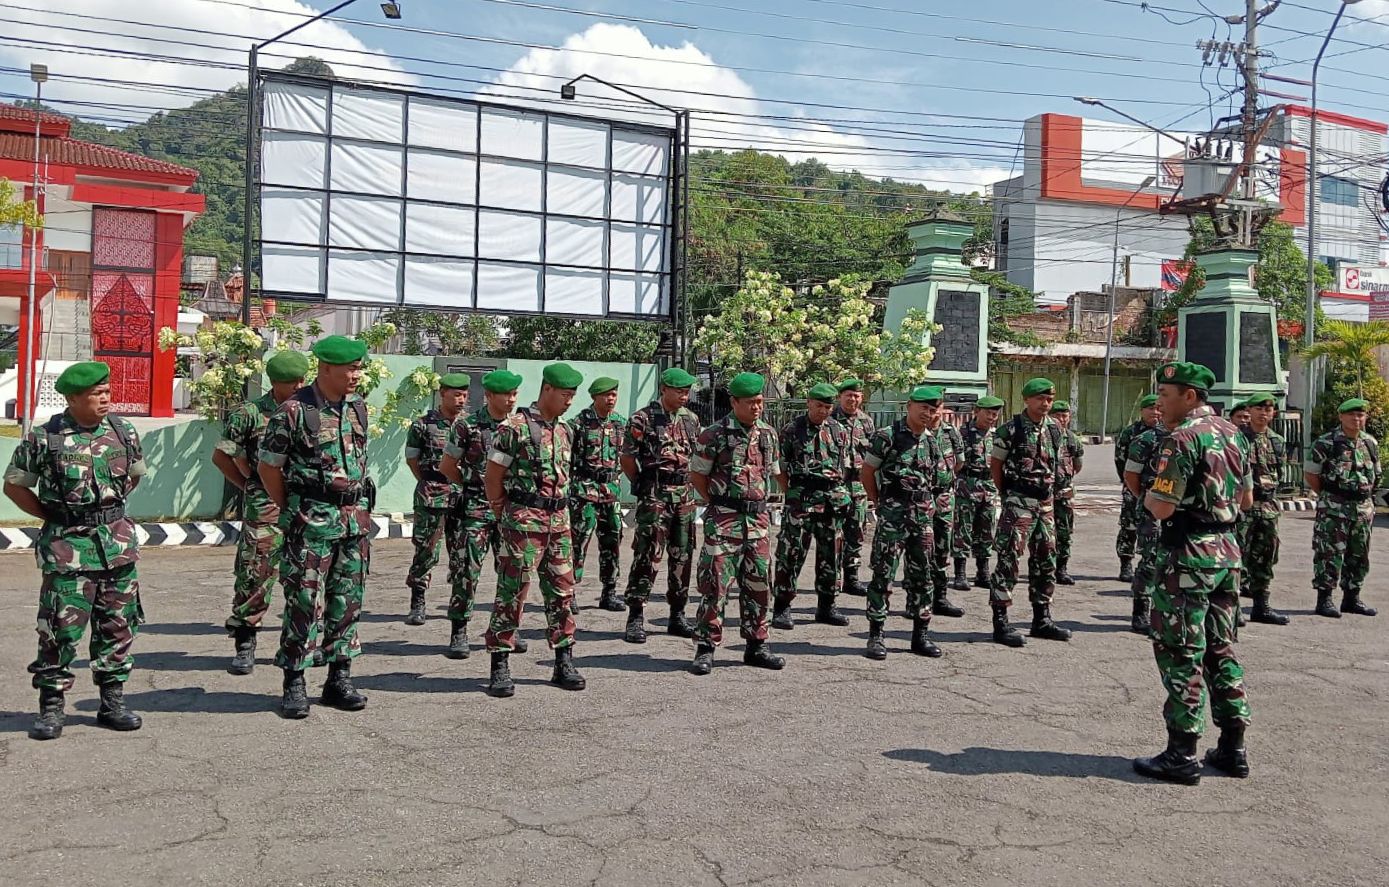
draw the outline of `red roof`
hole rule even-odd
[[[27,130],[32,133],[35,114],[33,109],[24,108],[8,104],[0,104],[0,121],[18,121],[27,123]],[[62,115],[45,112],[40,112],[40,126],[45,131],[56,129],[61,131],[58,134],[65,136],[70,132],[71,123],[70,119]],[[12,126],[3,126],[7,130],[11,130]]]
[[[79,174],[93,175],[105,171],[119,178],[121,173],[136,173],[138,178],[146,178],[152,175],[169,180],[176,184],[192,185],[199,173],[193,169],[96,144],[68,138],[40,138],[40,156],[55,165],[75,167]],[[32,161],[34,154],[34,137],[13,132],[0,131],[0,159],[7,160]]]

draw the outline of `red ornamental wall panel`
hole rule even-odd
[[[96,208],[93,214],[93,257],[91,319],[94,358],[111,366],[112,409],[119,413],[148,416],[151,412],[155,333],[156,212]]]

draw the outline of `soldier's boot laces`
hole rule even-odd
[[[303,671],[292,671],[286,670],[284,676],[282,701],[279,711],[280,717],[288,719],[302,719],[307,717],[309,713],[309,703],[307,695]]]
[[[864,655],[868,658],[874,660],[884,660],[887,656],[887,651],[883,635],[885,623],[870,621],[869,626],[868,638]]]
[[[1026,642],[1022,634],[1009,624],[1008,615],[1008,609],[1004,607],[998,607],[993,610],[992,619],[992,639],[997,643],[1010,647],[1023,647]]]
[[[849,595],[859,597],[866,597],[867,593],[867,585],[861,581],[855,578],[846,577],[843,586],[843,593]]]
[[[321,693],[321,703],[345,711],[357,711],[365,708],[368,700],[366,696],[355,689],[351,682],[351,668],[350,661],[330,663],[328,678]]]
[[[1197,734],[1181,733],[1169,731],[1167,747],[1164,751],[1153,757],[1134,759],[1133,764],[1134,771],[1146,777],[1187,785],[1195,785],[1199,783],[1201,775],[1200,764],[1196,758]]]
[[[137,714],[126,707],[123,693],[124,685],[117,681],[100,686],[100,705],[96,719],[101,726],[117,731],[132,731],[140,729],[143,719]]]
[[[832,594],[818,597],[815,621],[818,623],[841,627],[847,626],[849,622],[848,618],[840,612],[836,605],[836,598]]]
[[[917,655],[933,658],[938,658],[942,656],[942,651],[929,637],[928,630],[929,622],[918,618],[914,623],[911,641],[911,652]]]
[[[1374,616],[1378,613],[1376,609],[1363,603],[1358,594],[1351,594],[1347,593],[1343,597],[1340,607],[1340,612],[1344,613],[1367,616]]]
[[[961,618],[964,614],[964,610],[952,602],[949,598],[945,590],[941,589],[935,595],[932,611],[934,615],[953,618]]]
[[[1055,578],[1056,583],[1062,585],[1075,585],[1077,581],[1068,573],[1068,560],[1059,560]]]
[[[32,740],[49,740],[59,738],[65,724],[65,696],[63,691],[49,688],[42,688],[40,691],[38,715],[27,733]]]
[[[954,574],[950,584],[950,589],[963,591],[968,590],[970,586],[966,573],[966,558],[957,558],[954,558]]]
[[[1135,598],[1132,605],[1131,631],[1136,634],[1150,637],[1151,603],[1147,598]]]
[[[615,586],[605,586],[600,595],[599,608],[606,611],[613,612],[621,612],[625,610],[626,606],[618,597]]]
[[[712,669],[712,665],[714,649],[711,645],[703,644],[697,644],[694,658],[691,670],[696,675],[708,675]]]
[[[1030,633],[1032,637],[1066,642],[1071,639],[1072,632],[1056,624],[1052,617],[1049,605],[1034,605],[1034,616]]]
[[[973,582],[975,588],[989,589],[991,580],[991,575],[988,558],[978,558],[976,561],[976,572]]]
[[[647,637],[644,625],[644,605],[640,602],[633,602],[628,605],[629,613],[624,634],[624,642],[635,644],[646,644]]]
[[[410,609],[404,621],[408,625],[417,626],[425,624],[426,620],[425,609],[425,592],[421,589],[411,589]]]
[[[1330,593],[1319,594],[1315,611],[1316,615],[1329,618],[1341,618],[1341,613],[1334,604]]]
[[[453,659],[467,659],[470,654],[470,645],[468,633],[468,622],[464,620],[453,620],[450,637],[446,653],[447,657]]]
[[[770,622],[772,628],[783,630],[793,630],[795,627],[795,623],[790,611],[790,602],[774,602],[773,615]]]
[[[771,670],[781,670],[785,664],[784,658],[771,653],[767,646],[765,641],[751,641],[747,642],[743,657],[743,661],[745,665]]]
[[[1269,604],[1269,596],[1266,592],[1256,596],[1249,617],[1250,621],[1258,623],[1278,625],[1287,625],[1290,621],[1289,617],[1271,608]]]
[[[1120,581],[1131,582],[1134,577],[1134,573],[1131,558],[1122,558],[1120,562],[1120,570],[1118,578]]]
[[[1250,771],[1244,741],[1245,726],[1240,723],[1222,728],[1217,747],[1209,750],[1204,757],[1204,763],[1230,776],[1237,778],[1248,778]]]
[[[497,698],[507,698],[514,695],[515,688],[509,667],[509,652],[493,652],[491,656],[491,667],[489,684],[486,691],[488,695]]]
[[[673,636],[689,639],[695,637],[695,628],[685,615],[683,607],[672,607],[668,621],[667,633]]]
[[[234,657],[228,668],[228,672],[233,675],[248,675],[253,672],[255,664],[255,656],[257,644],[257,632],[255,628],[244,626],[236,628],[233,636],[234,644]]]
[[[572,647],[564,647],[555,650],[555,663],[550,682],[566,690],[577,691],[585,689],[586,681],[574,665]]]

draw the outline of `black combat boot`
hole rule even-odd
[[[965,558],[956,557],[954,560],[954,574],[950,584],[950,588],[963,591],[968,590],[970,586],[966,573],[966,564],[967,562]]]
[[[1374,616],[1378,613],[1376,609],[1368,606],[1362,602],[1358,593],[1344,592],[1340,606],[1340,612],[1344,613],[1367,616]]]
[[[867,585],[857,579],[846,576],[842,588],[842,593],[853,596],[860,597],[866,597],[867,593]]]
[[[883,635],[885,623],[870,621],[867,644],[864,655],[869,659],[878,660],[883,660],[888,656]]]
[[[1005,646],[1014,647],[1023,647],[1026,642],[1021,633],[1009,625],[1007,607],[994,607],[992,617],[992,638],[995,642]]]
[[[1247,627],[1248,621],[1241,605],[1239,605],[1238,599],[1236,599],[1235,616],[1235,628]]]
[[[307,717],[309,713],[309,702],[307,696],[303,671],[284,670],[283,693],[279,714],[283,719],[302,719]]]
[[[1319,593],[1315,610],[1316,615],[1329,618],[1341,618],[1341,611],[1333,604],[1332,597],[1332,593]]]
[[[488,695],[498,698],[506,698],[514,695],[515,688],[509,667],[509,652],[493,652],[491,656],[491,666],[490,681],[486,691]]]
[[[795,627],[794,619],[789,611],[790,602],[775,601],[773,608],[773,613],[770,623],[771,627],[780,630],[793,630]]]
[[[576,691],[585,689],[586,682],[573,663],[573,650],[571,646],[555,649],[555,659],[551,682],[565,690]]]
[[[849,624],[849,619],[839,611],[836,605],[836,597],[832,594],[820,596],[817,600],[817,607],[815,617],[815,622],[834,626],[843,627]]]
[[[964,616],[964,610],[955,604],[948,598],[948,594],[945,589],[941,587],[935,594],[931,612],[935,615],[953,618],[958,618]]]
[[[143,719],[137,714],[126,707],[123,694],[123,684],[119,682],[111,682],[100,686],[100,704],[97,716],[98,725],[117,731],[132,731],[140,729]]]
[[[1244,742],[1245,724],[1235,723],[1222,728],[1217,747],[1208,751],[1204,757],[1204,763],[1230,776],[1237,778],[1248,778],[1250,771]]]
[[[321,667],[325,665],[326,661],[326,655],[322,647],[314,650],[312,657],[312,667]]]
[[[974,587],[979,588],[986,589],[990,588],[991,580],[991,573],[989,567],[989,560],[986,556],[985,558],[976,558],[976,572],[973,582]]]
[[[1059,560],[1055,576],[1055,582],[1060,585],[1065,585],[1070,586],[1076,584],[1075,579],[1068,573],[1068,558]]]
[[[468,622],[464,620],[453,620],[451,632],[446,654],[447,658],[456,659],[467,659],[470,654],[470,647],[468,633]]]
[[[65,722],[65,696],[63,691],[49,688],[40,688],[39,712],[28,733],[29,737],[36,740],[48,740],[60,738]]]
[[[914,654],[934,658],[942,657],[942,650],[929,638],[928,631],[929,621],[919,619],[914,621],[913,631],[911,639],[911,650]]]
[[[673,636],[689,639],[695,637],[695,628],[685,615],[683,607],[676,607],[672,606],[668,620],[667,633]]]
[[[248,675],[252,673],[255,665],[255,655],[257,644],[257,629],[247,626],[240,626],[235,629],[233,634],[235,655],[227,671],[233,675]]]
[[[1151,602],[1145,598],[1134,598],[1132,608],[1131,629],[1133,633],[1147,637],[1151,636]]]
[[[1200,765],[1196,757],[1197,735],[1192,733],[1181,733],[1169,731],[1167,748],[1158,755],[1147,758],[1138,758],[1133,761],[1133,769],[1141,775],[1156,779],[1187,785],[1195,785],[1199,783],[1201,774]]]
[[[528,652],[528,642],[519,635],[519,629],[515,634],[513,641],[513,652],[520,654],[524,654]]]
[[[1120,558],[1120,571],[1118,577],[1119,581],[1130,582],[1134,579],[1134,573],[1132,563],[1132,558]]]
[[[1066,642],[1071,639],[1072,632],[1058,625],[1053,621],[1049,605],[1033,604],[1034,616],[1030,633],[1032,637]]]
[[[422,625],[426,623],[425,606],[425,593],[423,589],[412,589],[409,612],[404,620],[405,624],[415,626]]]
[[[600,596],[599,607],[600,609],[611,612],[621,612],[625,610],[626,606],[619,598],[615,586],[605,586],[602,589]]]
[[[628,604],[628,616],[624,636],[624,641],[634,644],[646,644],[647,636],[644,624],[644,603],[639,601],[633,601]]]
[[[765,641],[758,641],[748,640],[742,657],[745,665],[771,670],[780,670],[784,668],[785,662],[783,657],[773,655],[767,647]]]
[[[329,673],[321,694],[321,703],[343,711],[359,711],[366,707],[368,698],[354,688],[351,682],[351,662],[347,661],[336,661],[329,664]]]
[[[702,676],[707,675],[711,672],[714,649],[711,645],[700,643],[696,645],[696,650],[691,670],[693,674]]]
[[[1254,603],[1251,609],[1249,620],[1258,623],[1278,625],[1287,625],[1290,621],[1289,617],[1271,608],[1269,604],[1269,594],[1265,592],[1254,596]]]

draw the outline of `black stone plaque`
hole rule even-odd
[[[942,328],[931,337],[936,353],[929,369],[950,372],[977,373],[980,368],[980,332],[981,294],[973,291],[960,291],[940,290],[937,295],[933,321]]]
[[[1185,349],[1185,360],[1202,364],[1212,371],[1218,384],[1226,380],[1225,351],[1227,342],[1226,329],[1226,315],[1224,312],[1188,314],[1186,318]]]
[[[1274,359],[1274,347],[1268,315],[1261,312],[1245,311],[1240,313],[1240,343],[1239,347],[1240,367],[1239,375],[1241,384],[1276,384],[1277,380]]]

